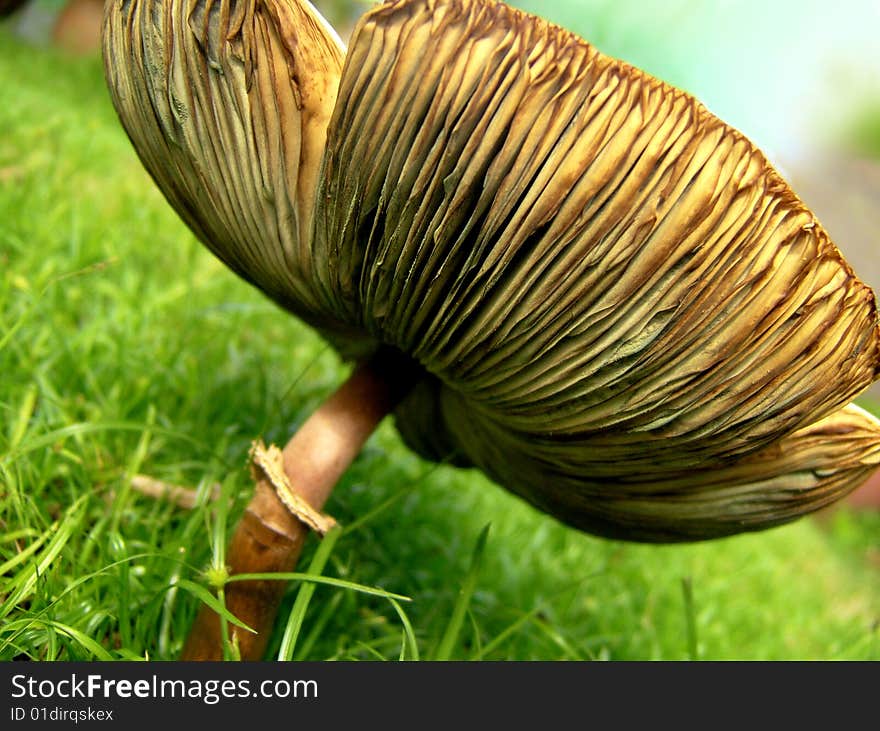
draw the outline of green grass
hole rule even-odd
[[[280,444],[347,372],[316,336],[224,270],[179,223],[138,163],[109,105],[98,61],[71,61],[0,36],[0,457],[0,659],[175,659],[201,601],[212,596],[204,570],[221,561],[228,532],[248,498],[247,448],[257,435]],[[382,424],[327,505],[344,528],[321,544],[312,539],[298,569],[308,577],[292,581],[268,654],[299,659],[786,659],[791,658],[880,659],[880,571],[877,566],[878,516],[838,512],[825,522],[809,520],[768,532],[691,546],[651,547],[598,540],[567,529],[516,500],[474,472],[427,464],[407,452],[389,424]],[[223,500],[188,511],[133,493],[129,477],[137,472],[193,487],[222,483]]]
[[[863,101],[862,105],[845,121],[843,135],[851,148],[855,153],[876,159],[880,159],[880,97],[874,97]]]

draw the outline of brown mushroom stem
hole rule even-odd
[[[283,449],[284,470],[291,487],[315,510],[321,509],[340,477],[356,457],[364,443],[380,422],[400,401],[415,382],[416,370],[400,353],[385,350],[356,367],[350,377],[308,418]],[[289,572],[294,569],[310,529],[292,514],[282,502],[267,479],[261,478],[226,551],[229,574]],[[287,583],[279,580],[234,581],[225,587],[225,605],[233,614],[257,633],[230,626],[230,640],[237,643],[242,660],[260,660],[263,656]],[[190,631],[180,659],[206,661],[224,659],[219,615],[203,605]]]

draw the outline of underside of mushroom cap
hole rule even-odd
[[[747,521],[737,518],[714,479],[745,459],[756,485],[783,481],[789,467],[766,458],[768,447],[838,411],[876,378],[880,348],[874,293],[857,278],[821,226],[754,146],[685,93],[601,53],[562,28],[490,0],[414,1],[388,2],[366,15],[353,35],[328,136],[312,249],[324,309],[410,354],[431,374],[398,411],[398,427],[409,444],[425,456],[469,462],[543,509],[583,529],[646,541],[706,537],[791,519],[793,510],[772,510],[773,498]],[[714,518],[683,521],[674,486],[688,471]],[[657,500],[650,530],[637,528],[647,517],[622,484],[663,485],[670,499]],[[834,446],[824,456],[811,452],[816,472],[836,469]],[[863,442],[880,438],[876,421],[860,425]],[[857,485],[865,469],[860,461],[839,492]],[[828,429],[808,432],[812,446],[818,438],[839,439]],[[819,503],[799,489],[803,511]]]
[[[342,68],[343,47],[304,0],[110,0],[105,27],[105,63],[114,104],[143,162],[176,210],[207,245],[235,271],[315,327],[346,357],[364,357],[381,345],[395,347],[418,362],[425,375],[395,415],[403,438],[423,456],[477,466],[502,485],[549,513],[584,530],[634,540],[691,540],[776,525],[840,496],[857,485],[877,460],[878,422],[844,405],[879,376],[880,338],[874,294],[854,274],[818,222],[752,144],[685,93],[600,52],[570,32],[492,0],[399,0],[373,8],[358,24]]]
[[[852,404],[837,412],[745,456],[730,460],[711,461],[700,467],[678,467],[668,463],[662,472],[610,460],[597,470],[598,450],[587,444],[582,450],[565,448],[549,439],[541,443],[506,430],[488,430],[464,417],[451,419],[461,443],[480,447],[467,449],[485,473],[535,506],[586,532],[613,538],[647,542],[675,542],[708,539],[780,525],[827,506],[848,494],[880,467],[880,420]],[[528,461],[515,457],[521,449],[529,454]]]

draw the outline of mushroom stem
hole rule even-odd
[[[369,360],[358,365],[347,380],[308,418],[283,449],[283,467],[290,485],[313,509],[320,510],[341,476],[358,454],[364,443],[380,422],[400,401],[415,383],[417,371],[411,362],[397,351],[381,350]],[[310,529],[290,512],[267,479],[262,476],[257,479],[255,492],[242,517],[227,549],[227,567],[230,574],[288,572],[294,569]],[[248,580],[229,583],[225,589],[225,603],[230,612],[255,631],[255,635],[237,627],[230,627],[231,640],[237,644],[242,661],[262,659],[287,582],[279,580]],[[203,604],[187,639],[180,659],[206,661],[223,659],[223,644],[219,615]]]

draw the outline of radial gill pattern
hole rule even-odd
[[[115,0],[107,6],[106,70],[120,116],[145,164],[176,209],[208,246],[240,274],[320,330],[345,355],[364,355],[381,344],[399,348],[420,364],[425,376],[397,412],[397,425],[408,444],[425,456],[473,465],[540,508],[584,530],[636,540],[688,540],[782,523],[842,496],[880,463],[880,423],[847,403],[879,376],[880,338],[874,293],[857,278],[819,223],[750,141],[712,115],[691,96],[600,52],[566,30],[492,0],[402,0],[378,5],[359,21],[341,69],[342,47],[305,0]]]

